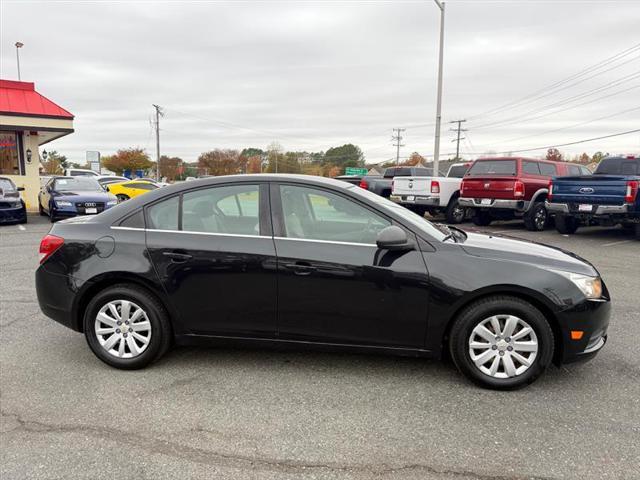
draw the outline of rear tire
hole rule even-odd
[[[101,291],[91,299],[85,311],[83,323],[86,340],[93,353],[103,362],[113,367],[127,370],[140,369],[157,360],[166,353],[171,344],[172,334],[168,315],[164,307],[157,298],[145,289],[131,284],[117,284]],[[128,337],[125,328],[132,328],[127,325],[139,325],[140,317],[134,321],[135,315],[129,317],[132,324],[123,325],[125,316],[122,311],[118,312],[121,316],[121,325],[113,325],[114,333],[100,334],[96,331],[98,323],[101,329],[108,329],[110,325],[104,322],[97,322],[98,314],[110,304],[116,304],[121,301],[130,302],[145,314],[149,324],[149,329],[132,330],[141,335],[149,337],[146,344],[135,342],[135,348],[145,348],[138,354],[129,346],[129,342],[134,342],[135,333],[128,332],[134,337]],[[120,343],[124,345],[121,356],[112,351],[119,349]],[[111,309],[107,309],[109,317],[118,320]],[[111,335],[117,336],[111,341]],[[107,346],[114,350],[108,350]]]
[[[474,214],[472,218],[472,221],[475,225],[480,226],[487,226],[491,224],[493,220],[492,216],[487,212],[478,210]]]
[[[459,370],[469,379],[481,387],[499,390],[514,390],[532,383],[543,373],[552,361],[554,350],[554,337],[552,329],[543,314],[531,304],[519,298],[507,296],[494,296],[476,301],[464,309],[457,317],[451,331],[449,347],[452,359]],[[493,318],[498,322],[499,331],[494,333]],[[512,329],[507,325],[515,325]],[[498,363],[494,370],[494,362]]]
[[[555,223],[556,229],[559,233],[564,234],[574,234],[578,230],[579,226],[579,221],[574,217],[563,215],[556,215],[555,219]]]
[[[459,204],[459,198],[457,197],[450,200],[445,212],[446,219],[449,224],[458,224],[462,223],[465,219],[466,215],[466,209]]]
[[[525,228],[530,231],[543,231],[547,224],[548,219],[548,215],[547,210],[543,202],[536,202],[524,215],[523,217]]]

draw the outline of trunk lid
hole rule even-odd
[[[553,179],[552,203],[572,203],[605,205],[623,205],[626,193],[628,177],[615,175],[591,175],[587,176],[561,177]]]
[[[431,190],[431,177],[395,177],[393,181],[393,195],[408,195],[419,194],[421,195],[430,194]]]
[[[491,177],[481,177],[474,176],[463,178],[461,196],[468,198],[483,198],[506,199],[514,199],[514,189],[516,180],[512,177],[497,178],[493,176]]]

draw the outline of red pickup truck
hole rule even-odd
[[[553,177],[571,175],[586,175],[591,173],[585,166],[570,163],[517,157],[504,157],[500,158],[483,158],[476,160],[464,177],[461,185],[459,204],[466,208],[472,209],[473,215],[472,220],[476,225],[487,226],[495,219],[506,220],[522,217],[527,230],[536,231],[544,230],[548,219],[548,214],[545,204],[547,198],[549,181]]]

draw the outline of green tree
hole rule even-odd
[[[250,147],[248,148],[244,148],[240,153],[240,155],[248,158],[251,157],[257,156],[261,156],[265,153],[262,149]]]
[[[329,163],[337,166],[343,170],[347,167],[363,167],[365,162],[364,156],[360,148],[352,144],[346,144],[341,146],[328,149],[324,155],[323,158],[325,164]]]
[[[592,159],[591,157],[592,162],[597,162],[598,164],[601,160],[609,155],[609,153],[604,153],[600,151],[598,151],[593,154]]]

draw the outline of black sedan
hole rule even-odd
[[[0,177],[0,224],[11,223],[27,223],[27,217],[25,202],[20,198],[20,191],[24,191],[24,187],[17,187],[11,179],[6,177]]]
[[[348,183],[316,177],[287,175],[244,175],[213,178],[178,184],[145,194],[95,216],[71,219],[55,224],[40,246],[41,264],[36,273],[37,296],[43,313],[85,336],[94,354],[109,365],[124,369],[141,368],[160,358],[172,344],[224,343],[338,348],[433,357],[450,354],[458,368],[473,381],[489,388],[514,389],[533,382],[552,362],[556,364],[591,358],[605,345],[610,311],[609,294],[595,267],[573,254],[539,244],[435,225],[398,205]]]

